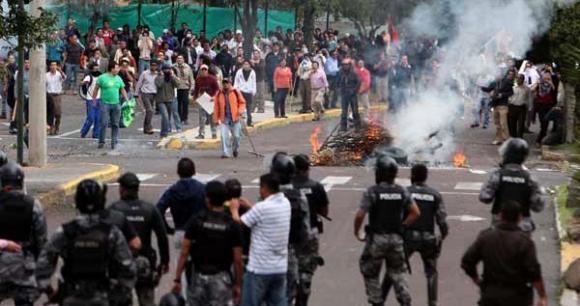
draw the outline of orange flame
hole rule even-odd
[[[462,150],[458,150],[456,154],[455,154],[453,158],[453,162],[454,166],[459,168],[466,167],[467,159],[466,155],[464,154]]]
[[[318,135],[319,135],[321,131],[320,127],[316,127],[313,131],[310,136],[310,142],[312,146],[312,152],[313,154],[317,154],[320,148],[320,144]]]

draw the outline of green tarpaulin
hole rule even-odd
[[[171,16],[171,4],[142,4],[141,23],[148,25],[156,37],[160,36],[164,28],[170,28]],[[234,26],[234,8],[227,8],[207,7],[207,26],[206,33],[208,37],[214,37],[221,31],[228,29],[233,30]],[[93,15],[91,7],[68,9],[66,5],[60,5],[56,6],[52,6],[50,10],[57,13],[60,18],[59,21],[61,26],[65,26],[67,17],[71,17],[76,20],[77,25],[82,33],[86,32],[90,24],[90,17]],[[106,14],[107,18],[114,29],[127,24],[133,29],[138,23],[138,19],[137,4],[132,4],[124,7],[115,7],[108,10]],[[177,17],[176,28],[179,29],[182,22],[186,22],[193,31],[197,33],[203,28],[203,7],[198,5],[181,5],[178,11]],[[280,25],[283,29],[294,28],[294,14],[286,11],[268,10],[268,31],[273,30]],[[260,9],[258,15],[258,26],[263,32],[264,28],[264,10]],[[238,19],[238,25],[237,29],[241,29]],[[102,26],[99,20],[97,27]]]

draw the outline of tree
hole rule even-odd
[[[254,36],[257,28],[258,16],[258,0],[242,0],[243,8],[243,18],[240,14],[241,11],[237,10],[238,18],[240,22],[244,36],[243,46],[244,54],[244,58],[249,59],[253,51],[253,46]],[[236,6],[238,1],[234,1]]]
[[[47,11],[41,9],[40,17],[33,17],[26,11],[23,0],[18,1],[8,1],[8,11],[4,11],[4,7],[0,6],[0,35],[0,39],[7,39],[13,37],[18,37],[18,59],[19,71],[24,71],[24,61],[25,51],[42,46],[49,38],[50,34],[56,30],[57,19],[55,15]],[[24,106],[23,77],[23,73],[19,73],[17,81],[18,86],[17,119],[18,130],[17,145],[17,159],[19,163],[23,164],[24,140],[24,131],[23,127],[24,119]]]

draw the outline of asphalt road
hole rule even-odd
[[[219,151],[162,151],[154,149],[155,141],[159,138],[144,135],[137,130],[141,123],[139,115],[135,127],[122,130],[120,147],[116,151],[97,150],[94,141],[80,139],[75,131],[80,125],[84,104],[66,101],[64,124],[60,131],[68,135],[49,138],[50,161],[92,162],[113,163],[121,165],[124,171],[134,171],[142,178],[141,198],[155,203],[166,187],[176,180],[175,165],[180,156],[188,156],[195,160],[200,180],[238,178],[244,186],[244,195],[254,201],[257,197],[257,178],[265,171],[264,160],[247,153],[250,145],[244,139],[239,159],[221,160]],[[450,234],[445,243],[439,263],[440,279],[440,305],[475,305],[478,297],[477,289],[460,269],[460,259],[464,251],[482,229],[489,225],[489,207],[477,202],[477,195],[482,182],[487,178],[487,173],[498,163],[497,148],[489,144],[492,139],[492,131],[463,129],[457,140],[462,146],[468,158],[469,169],[457,169],[450,167],[431,168],[430,184],[442,192],[449,214]],[[353,237],[353,218],[363,190],[373,182],[373,172],[363,167],[340,168],[315,167],[312,171],[312,176],[327,183],[331,203],[330,214],[334,221],[325,223],[325,231],[321,239],[321,253],[327,264],[320,268],[314,278],[311,305],[321,306],[334,305],[367,305],[362,277],[358,268],[358,260],[364,246]],[[263,131],[253,135],[257,150],[267,155],[279,150],[291,153],[307,153],[311,150],[307,138],[315,126],[322,126],[323,134],[329,132],[336,123],[335,119],[318,123],[295,124],[278,129]],[[556,305],[555,299],[559,291],[559,255],[553,210],[551,205],[544,212],[534,215],[538,228],[533,237],[536,242],[552,305]],[[550,170],[554,166],[540,161],[533,155],[527,165],[544,187],[560,184],[566,179],[563,174]],[[416,256],[411,259],[414,274],[409,277],[414,305],[426,305],[426,283],[422,273],[420,258]],[[70,219],[75,214],[72,209],[48,210],[49,230],[53,231],[61,223]],[[165,276],[157,292],[157,297],[169,290],[174,271],[169,276]],[[409,169],[401,169],[400,183],[408,185]],[[10,141],[4,126],[0,126],[0,136],[3,145]],[[118,198],[116,185],[111,184],[109,198],[112,202]],[[388,303],[393,306],[397,301],[391,296]],[[459,120],[458,126],[466,126],[467,122]],[[176,259],[172,252],[172,263]]]

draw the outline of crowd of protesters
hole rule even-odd
[[[165,137],[173,131],[179,132],[189,124],[190,103],[207,94],[211,100],[224,91],[224,80],[232,84],[233,100],[223,104],[225,113],[214,117],[200,107],[198,111],[199,139],[205,138],[205,126],[210,124],[211,138],[217,138],[218,123],[222,133],[231,132],[235,142],[239,142],[239,131],[243,125],[253,126],[253,113],[264,113],[266,100],[273,101],[275,118],[286,118],[286,106],[301,103],[300,113],[314,113],[313,120],[320,120],[326,109],[342,107],[341,130],[347,130],[350,115],[356,128],[362,123],[357,109],[362,105],[365,119],[368,115],[371,97],[373,102],[388,103],[390,112],[396,112],[406,105],[415,93],[442,85],[438,57],[441,50],[436,39],[400,37],[393,25],[371,39],[331,30],[314,29],[314,43],[308,48],[301,30],[283,30],[280,26],[264,35],[258,30],[254,33],[253,52],[246,54],[243,48],[244,36],[241,30],[227,30],[210,39],[203,30],[196,34],[185,22],[176,33],[166,28],[158,38],[146,25],[132,29],[127,25],[114,30],[106,20],[99,29],[90,28],[82,35],[71,18],[65,28],[52,35],[47,47],[47,64],[51,69],[47,76],[47,129],[51,135],[58,135],[61,118],[60,94],[77,94],[79,82],[86,102],[87,116],[80,133],[84,138],[93,126],[92,138],[99,139],[99,147],[104,147],[104,133],[112,127],[112,148],[117,144],[119,128],[124,128],[120,119],[121,105],[128,99],[136,98],[144,111],[143,133],[153,135],[152,119],[155,113],[162,115],[160,137]],[[492,108],[497,130],[494,144],[500,144],[509,137],[522,137],[537,117],[542,125],[536,141],[560,142],[562,109],[557,104],[558,77],[550,66],[539,69],[530,62],[525,62],[519,71],[515,70],[515,60],[507,57],[494,60],[502,63],[505,77],[496,78],[483,75],[472,81],[450,86],[473,102],[475,120],[471,127],[478,127],[483,116],[483,129],[488,127]],[[2,118],[9,116],[15,102],[15,75],[17,68],[14,56],[10,54],[7,59],[0,59],[0,76],[2,88]],[[224,157],[238,154],[224,141]],[[12,119],[10,133],[16,133],[16,125]],[[552,120],[554,124],[547,140],[549,124]],[[115,81],[115,85],[103,83],[103,79]],[[126,94],[114,93],[122,87]],[[233,103],[238,114],[231,114]],[[111,85],[111,91],[101,85]],[[82,81],[78,74],[84,74]]]

